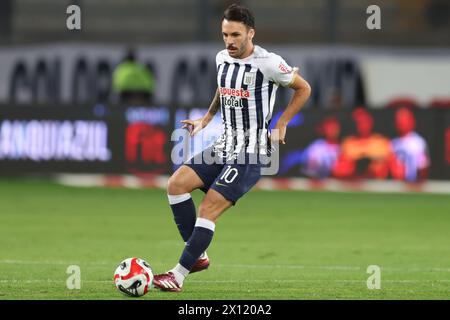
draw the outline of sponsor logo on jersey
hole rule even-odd
[[[250,91],[242,89],[243,88],[237,89],[228,88],[224,87],[220,87],[219,90],[220,94],[223,96],[240,97],[245,98],[249,98],[250,96]]]
[[[280,63],[278,67],[281,72],[285,73],[289,73],[293,70],[291,68],[282,63]]]
[[[226,96],[222,98],[223,106],[227,106],[231,108],[239,109],[243,108],[242,99],[234,96],[228,97]]]

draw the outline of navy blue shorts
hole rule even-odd
[[[206,193],[209,189],[213,189],[220,193],[226,199],[230,201],[234,204],[257,183],[261,176],[261,164],[250,164],[246,163],[242,164],[235,160],[227,160],[216,155],[211,146],[188,160],[183,164],[191,167],[205,184],[201,190]],[[205,157],[209,157],[206,162]]]

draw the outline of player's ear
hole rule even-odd
[[[252,40],[255,34],[255,29],[251,28],[250,28],[248,33],[250,40]]]

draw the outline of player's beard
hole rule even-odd
[[[249,43],[248,38],[246,38],[243,42],[239,49],[238,47],[237,50],[233,54],[229,52],[229,55],[234,58],[239,59],[241,59],[242,56],[246,51],[248,47]]]

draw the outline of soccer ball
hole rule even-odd
[[[134,297],[139,297],[145,295],[151,287],[153,282],[153,273],[150,265],[144,260],[136,257],[123,260],[118,266],[115,271],[114,276],[114,281],[116,286],[119,291],[126,295]]]

